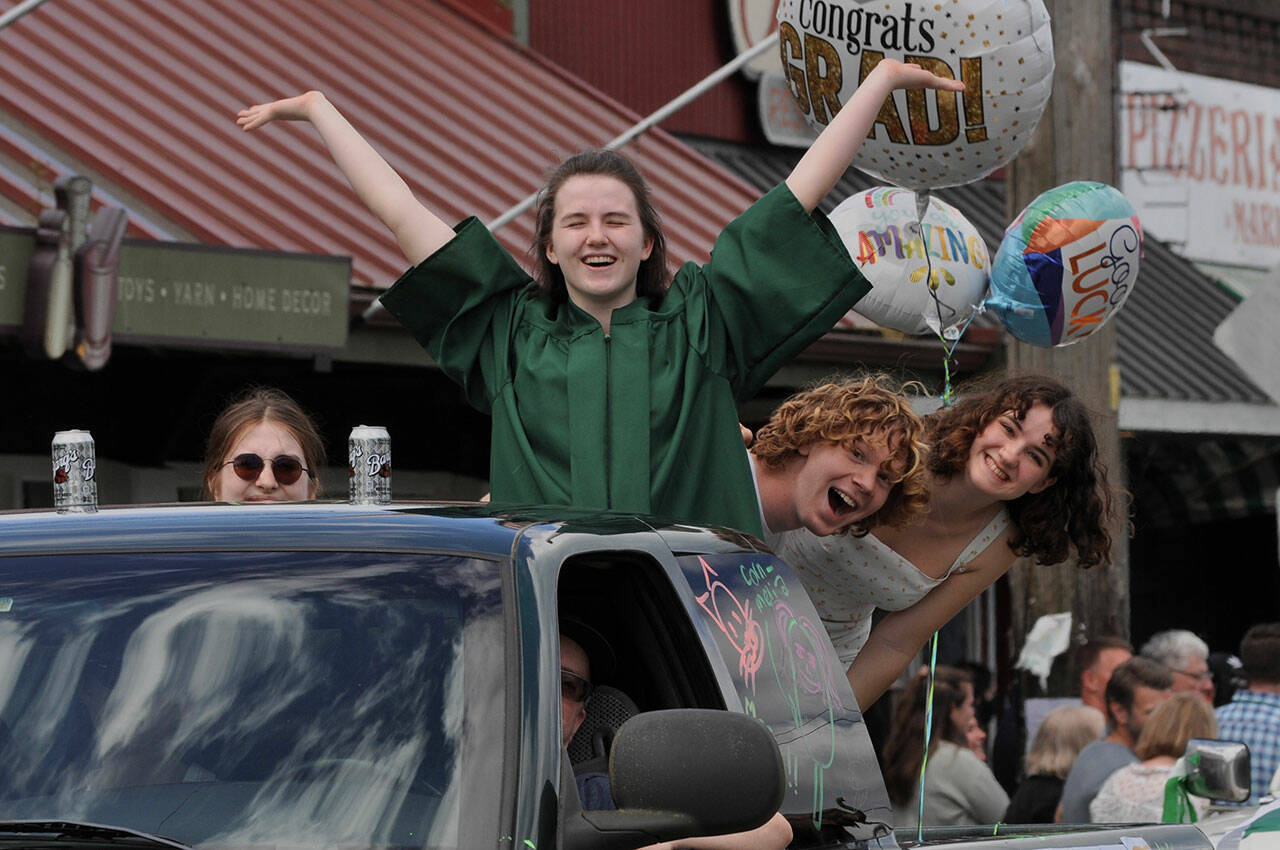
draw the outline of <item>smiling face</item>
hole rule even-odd
[[[966,471],[969,480],[977,489],[1000,501],[1011,501],[1029,493],[1040,493],[1056,481],[1050,474],[1055,458],[1058,433],[1053,423],[1051,410],[1045,405],[1037,403],[1031,406],[1020,421],[1014,411],[1006,411],[987,424],[974,440],[970,450]]]
[[[636,278],[641,262],[649,257],[654,243],[643,231],[635,197],[625,183],[611,176],[584,174],[570,177],[559,187],[554,200],[554,215],[550,239],[545,249],[548,260],[561,268],[569,297],[576,305],[606,323],[610,312],[636,300]]]
[[[291,485],[282,485],[274,476],[271,460],[282,455],[293,457],[301,462],[304,468],[310,468],[299,442],[290,430],[277,422],[265,421],[250,425],[233,441],[230,448],[222,458],[224,464],[218,470],[210,486],[214,500],[236,502],[298,501],[314,498],[316,486],[313,477],[305,472]],[[255,479],[247,481],[239,477],[230,462],[239,455],[252,452],[267,461]]]
[[[794,461],[794,485],[791,489],[791,516],[785,520],[787,528],[805,527],[818,536],[833,534],[878,511],[884,504],[896,480],[891,473],[892,447],[880,441],[859,438],[850,448],[832,441],[822,441],[801,447]]]

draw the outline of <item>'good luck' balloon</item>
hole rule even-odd
[[[855,311],[884,327],[918,335],[932,328],[937,333],[965,321],[981,302],[988,286],[989,252],[977,230],[953,206],[931,197],[924,217],[923,240],[918,226],[915,193],[905,189],[877,187],[844,200],[829,217],[872,288],[854,307]]]
[[[1073,344],[1097,330],[1120,309],[1135,285],[1141,255],[1142,231],[1135,212],[1123,194],[1106,184],[1080,181],[1059,186],[1038,196],[1007,229],[991,269],[991,294],[984,304],[997,312],[1010,334],[1025,342],[1046,347]]]
[[[915,63],[939,75],[965,81],[965,92],[896,91],[886,100],[854,164],[876,178],[914,189],[958,185],[976,180],[1011,160],[1028,141],[1050,95],[1054,62],[1049,17],[1042,0],[936,0],[926,3],[891,0],[779,0],[778,13],[782,67],[802,114],[820,131],[883,57]]]

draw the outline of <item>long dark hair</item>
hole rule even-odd
[[[1020,421],[1035,403],[1048,407],[1058,436],[1054,462],[1049,472],[1055,483],[1038,493],[1026,494],[1006,504],[1014,528],[1008,544],[1017,556],[1032,556],[1040,564],[1062,563],[1074,547],[1080,567],[1087,568],[1109,560],[1111,541],[1106,525],[1112,516],[1113,509],[1105,465],[1101,463],[1089,411],[1073,392],[1054,378],[1031,374],[988,379],[963,393],[961,401],[928,417],[927,430],[932,451],[929,457],[930,473],[946,479],[964,470],[974,438],[990,423],[1010,410]]]
[[[924,755],[924,733],[928,692],[928,671],[922,668],[900,698],[883,752],[884,778],[890,800],[896,805],[902,806],[911,801],[918,782]],[[939,665],[935,670],[934,694],[929,753],[934,754],[941,739],[963,746],[965,730],[955,729],[951,717],[952,709],[962,706],[967,696],[966,683],[972,684],[972,677],[964,670]]]
[[[636,202],[638,217],[644,233],[653,242],[649,257],[640,263],[636,280],[637,298],[660,296],[665,293],[669,283],[665,241],[659,216],[652,202],[647,185],[636,166],[624,156],[612,150],[593,149],[569,157],[552,172],[546,185],[539,195],[536,208],[536,227],[531,248],[535,270],[535,282],[539,290],[559,304],[567,300],[567,290],[562,268],[548,259],[546,249],[550,242],[554,222],[556,197],[560,189],[569,178],[581,175],[598,175],[616,178],[630,190]]]

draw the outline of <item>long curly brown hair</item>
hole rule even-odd
[[[560,189],[569,178],[582,175],[612,177],[622,182],[631,192],[636,202],[638,218],[644,234],[653,241],[649,257],[640,263],[636,279],[637,298],[650,298],[663,295],[668,288],[670,277],[667,265],[666,244],[660,219],[643,176],[629,159],[613,150],[593,149],[569,157],[554,170],[537,198],[535,231],[531,249],[537,289],[556,303],[563,303],[569,298],[562,268],[547,257],[555,216],[555,200]]]
[[[858,438],[873,442],[885,439],[891,454],[889,465],[895,482],[883,507],[872,515],[852,524],[842,532],[857,537],[865,536],[876,525],[902,526],[923,515],[929,498],[923,423],[911,408],[906,392],[919,393],[923,388],[917,383],[897,384],[888,375],[837,378],[793,395],[777,408],[767,424],[760,428],[750,450],[759,459],[775,469],[795,457],[804,446],[823,441],[835,442],[851,450]]]
[[[1071,390],[1053,378],[1037,374],[991,377],[961,392],[962,400],[927,417],[926,425],[931,451],[928,462],[930,472],[944,480],[964,470],[974,440],[987,425],[1009,411],[1021,420],[1035,403],[1050,409],[1057,436],[1054,461],[1049,472],[1055,483],[1038,493],[1029,493],[1005,504],[1012,521],[1011,549],[1017,556],[1031,556],[1039,565],[1063,562],[1074,548],[1080,567],[1087,568],[1109,561],[1111,541],[1107,526],[1113,516],[1113,503],[1105,465],[1101,463],[1089,411]]]

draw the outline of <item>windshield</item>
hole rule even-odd
[[[502,754],[503,656],[499,567],[491,561],[456,557],[335,553],[202,553],[0,559],[0,810],[4,818],[66,819],[123,826],[197,845],[244,846],[452,847],[494,842]]]

